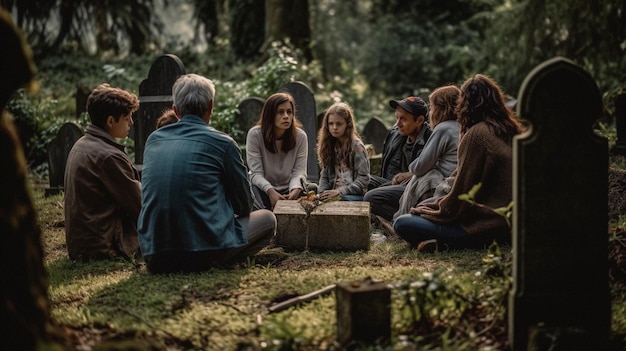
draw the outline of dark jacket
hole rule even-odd
[[[400,135],[398,131],[398,127],[394,125],[394,126],[387,135],[383,146],[382,159],[381,176],[390,181],[396,174],[408,171],[408,165],[419,156],[425,144],[432,132],[429,126],[424,122],[422,130],[418,135],[412,149],[412,158],[403,163],[402,160],[403,155],[402,148],[408,137]]]
[[[104,129],[91,125],[86,128],[86,134],[74,144],[68,156],[64,181],[64,203],[66,242],[69,255],[71,259],[101,259],[116,256],[129,256],[139,252],[136,224],[141,206],[141,185],[138,174],[131,161],[124,151],[124,146],[117,143]]]

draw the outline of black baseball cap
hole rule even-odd
[[[428,113],[428,109],[426,104],[423,99],[419,97],[410,96],[400,100],[389,100],[389,106],[395,110],[399,106],[408,112],[415,116],[419,116],[422,115],[426,117]]]

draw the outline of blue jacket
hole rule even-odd
[[[149,136],[145,145],[142,179],[142,207],[138,222],[139,240],[143,256],[147,256],[172,250],[201,251],[238,247],[247,244],[247,235],[245,229],[234,216],[245,217],[251,212],[253,203],[247,173],[238,145],[231,137],[210,127],[199,116],[187,115],[177,122],[158,129]]]

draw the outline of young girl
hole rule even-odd
[[[249,130],[246,140],[246,157],[254,197],[255,209],[265,208],[272,210],[278,200],[294,200],[300,197],[306,183],[308,142],[306,133],[301,129],[301,123],[296,119],[295,100],[289,93],[277,93],[270,96],[266,101],[263,107],[260,118],[256,125]]]
[[[321,200],[339,197],[343,200],[354,201],[361,201],[369,183],[370,165],[368,155],[355,127],[354,115],[349,105],[343,102],[338,102],[329,107],[325,112],[321,128],[318,134],[318,158],[321,168],[318,192]]]
[[[512,200],[512,139],[524,129],[505,103],[504,94],[495,82],[486,76],[479,74],[465,81],[462,87],[456,111],[461,127],[461,137],[458,149],[458,162],[455,180],[449,193],[433,202],[423,203],[411,208],[410,213],[398,217],[394,223],[395,232],[408,242],[411,248],[432,248],[431,242],[453,249],[470,248],[484,248],[495,240],[500,244],[511,242],[511,230],[504,218],[491,210],[509,205]],[[487,208],[472,205],[460,199],[458,195],[467,194],[477,183],[482,185],[475,197],[476,201]]]

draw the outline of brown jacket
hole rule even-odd
[[[73,259],[101,259],[116,256],[128,256],[139,253],[136,225],[141,206],[141,184],[136,170],[131,161],[124,151],[124,146],[119,144],[103,129],[90,124],[87,128],[86,134],[75,143],[69,154],[66,166],[64,182],[65,197],[64,202],[66,241],[69,257]]]
[[[489,129],[486,123],[482,122],[471,127],[460,140],[458,151],[458,162],[456,178],[450,192],[435,203],[418,206],[421,216],[438,223],[458,223],[467,233],[489,237],[499,234],[510,237],[510,229],[503,217],[489,210],[507,206],[512,200],[512,146],[497,137]],[[480,183],[481,187],[474,200],[479,203],[489,208],[480,208],[458,199],[459,195],[468,193],[473,187]]]

